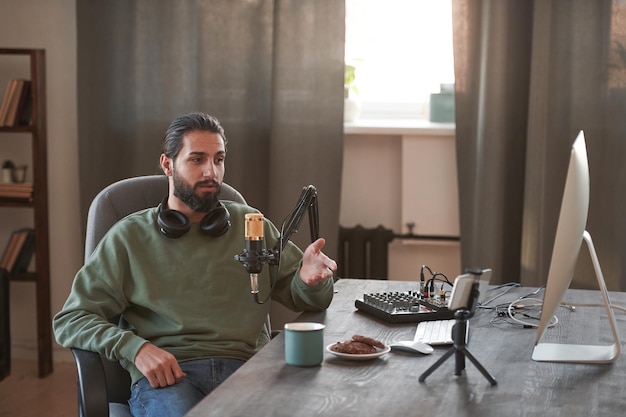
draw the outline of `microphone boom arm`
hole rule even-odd
[[[303,190],[296,204],[289,217],[283,223],[280,238],[271,252],[275,255],[269,259],[268,263],[272,265],[277,265],[280,258],[280,254],[291,237],[293,233],[297,232],[306,210],[308,213],[311,241],[313,242],[319,238],[319,214],[317,200],[317,193],[316,188],[312,185],[307,185]]]

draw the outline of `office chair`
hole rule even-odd
[[[132,417],[127,402],[130,396],[131,379],[127,371],[116,361],[111,361],[94,352],[73,348],[72,352],[77,366],[78,378],[78,405],[80,417]],[[109,185],[95,197],[88,211],[85,248],[85,261],[87,260],[103,236],[117,221],[130,214],[143,209],[157,206],[168,191],[168,181],[165,175],[153,175],[125,179]],[[242,195],[232,187],[223,182],[219,198],[247,204]]]

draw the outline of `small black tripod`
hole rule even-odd
[[[456,322],[452,329],[452,333],[453,347],[448,350],[445,354],[419,377],[419,382],[424,382],[426,378],[454,354],[456,359],[455,368],[455,375],[460,376],[465,368],[465,358],[466,356],[492,385],[496,385],[497,382],[469,351],[467,347],[467,338],[469,330],[469,325],[468,321],[474,314],[479,292],[478,288],[479,284],[477,280],[472,285],[470,299],[468,303],[469,309],[460,309],[455,311],[455,318]],[[481,272],[468,271],[471,273],[480,275]]]

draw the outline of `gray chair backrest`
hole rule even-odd
[[[96,195],[89,208],[86,231],[85,252],[85,262],[106,232],[118,221],[128,215],[143,209],[157,206],[168,192],[168,180],[166,175],[150,175],[129,178],[118,181],[108,186]],[[246,204],[245,200],[239,192],[228,184],[223,182],[219,196],[220,200],[228,200]]]

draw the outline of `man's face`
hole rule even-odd
[[[208,213],[217,203],[219,190],[224,177],[226,152],[223,139],[219,134],[203,131],[190,131],[183,138],[183,145],[177,157],[172,163],[172,172],[174,188],[174,195],[195,212]]]

